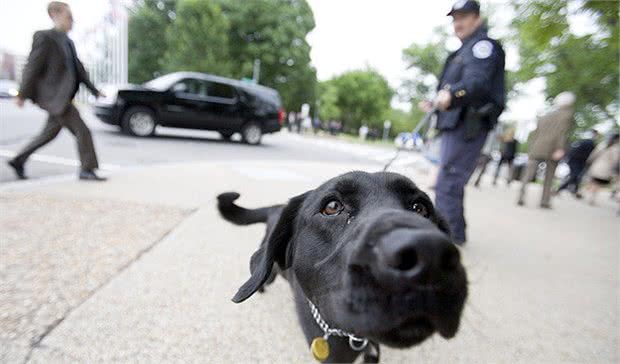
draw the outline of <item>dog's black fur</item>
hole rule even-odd
[[[419,344],[436,331],[446,338],[454,337],[458,329],[461,313],[467,294],[467,281],[458,250],[450,241],[447,224],[435,211],[430,198],[405,176],[387,172],[373,173],[351,172],[332,179],[315,189],[290,199],[287,204],[255,209],[245,209],[233,203],[240,195],[231,191],[218,196],[218,210],[226,220],[241,225],[263,222],[268,223],[264,239],[250,261],[251,277],[238,291],[232,300],[237,303],[244,301],[275,278],[276,271],[288,280],[294,292],[297,314],[308,342],[323,334],[311,315],[307,300],[312,301],[329,325],[369,339],[377,352],[376,359],[367,352],[364,359],[368,361],[378,360],[378,343],[402,348]],[[347,339],[331,336],[329,362],[353,362],[360,353],[349,348]],[[335,209],[325,210],[330,201],[338,201],[341,208],[336,214],[328,214]]]

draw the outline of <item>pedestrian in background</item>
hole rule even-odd
[[[54,24],[54,29],[38,31],[34,34],[32,48],[24,69],[19,92],[16,102],[19,107],[23,107],[25,99],[29,99],[49,113],[46,125],[39,135],[26,146],[8,163],[14,170],[19,179],[27,179],[24,166],[29,156],[41,147],[53,140],[59,133],[64,126],[76,137],[81,164],[79,178],[83,180],[93,180],[100,181],[106,179],[97,175],[95,171],[98,167],[98,162],[90,131],[85,124],[73,103],[73,99],[81,82],[97,97],[103,96],[91,82],[83,65],[77,55],[74,44],[67,34],[73,28],[73,19],[71,9],[67,3],[56,1],[51,1],[48,6],[48,13]]]
[[[463,204],[465,187],[474,170],[489,131],[494,128],[505,105],[505,91],[504,78],[505,54],[500,44],[487,36],[487,28],[480,14],[480,4],[473,0],[460,0],[454,4],[448,15],[452,17],[455,34],[463,43],[459,49],[448,56],[440,77],[434,104],[438,108],[437,127],[441,132],[440,165],[435,189],[436,195],[435,200],[438,211],[447,219],[455,243],[462,246],[466,241],[466,224]],[[427,113],[433,108],[430,102],[422,102],[419,106]]]
[[[517,202],[520,206],[524,205],[526,193],[527,184],[534,179],[540,163],[544,162],[546,166],[543,187],[543,191],[540,204],[540,208],[551,208],[551,189],[555,171],[559,161],[564,157],[568,134],[574,123],[573,114],[573,106],[575,102],[575,95],[570,92],[562,92],[555,97],[554,102],[554,108],[549,112],[539,118],[536,130],[532,134],[529,141],[528,162],[525,172],[522,177],[522,183]]]
[[[360,140],[365,141],[369,131],[368,125],[364,124],[358,129],[358,132]]]
[[[518,141],[514,138],[515,132],[515,128],[509,128],[506,132],[501,138],[502,143],[501,146],[501,157],[497,165],[494,176],[493,183],[494,187],[497,183],[497,180],[500,173],[501,168],[503,164],[508,164],[508,176],[506,180],[508,185],[512,182],[513,170],[513,164],[518,148]]]
[[[318,116],[312,119],[312,124],[313,132],[316,136],[318,133],[321,128],[321,122]]]
[[[297,133],[301,135],[302,129],[303,114],[301,112],[297,112],[295,115],[295,128]]]
[[[288,124],[287,122],[288,131],[291,132],[293,131],[293,127],[295,123],[296,113],[294,112],[289,112],[288,115]]]
[[[590,156],[588,160],[588,172],[589,182],[586,188],[590,195],[589,202],[592,206],[595,204],[597,195],[600,189],[610,185],[615,178],[618,178],[620,166],[620,136],[617,132],[611,135],[607,143],[601,143]]]
[[[577,198],[581,198],[579,191],[581,180],[585,170],[587,161],[592,152],[596,146],[596,140],[598,136],[598,132],[596,130],[592,129],[585,138],[579,140],[572,144],[566,157],[566,161],[570,169],[570,173],[562,184],[558,188],[554,194],[558,194],[563,190],[568,188],[571,193]]]
[[[486,171],[487,166],[493,159],[493,153],[499,149],[499,139],[497,133],[498,129],[492,129],[488,134],[487,138],[483,147],[481,151],[481,154],[477,162],[477,167],[476,165],[478,175],[474,183],[474,187],[479,187],[480,182],[482,177]]]

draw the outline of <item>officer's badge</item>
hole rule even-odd
[[[474,45],[472,49],[474,57],[478,58],[479,59],[485,59],[489,57],[492,53],[493,49],[493,46],[491,42],[487,40],[483,40],[479,41]]]

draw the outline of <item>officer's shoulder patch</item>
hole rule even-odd
[[[472,49],[474,57],[478,58],[479,59],[485,59],[489,57],[492,53],[493,51],[493,44],[488,40],[481,40],[476,43],[475,44]]]

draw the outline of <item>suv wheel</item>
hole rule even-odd
[[[253,122],[247,122],[243,127],[241,132],[243,141],[249,144],[254,145],[260,144],[262,136],[262,129],[259,123]]]
[[[155,133],[156,123],[154,114],[152,110],[146,107],[136,106],[137,107],[132,107],[124,113],[121,126],[124,132],[134,136],[143,137],[151,136]]]

